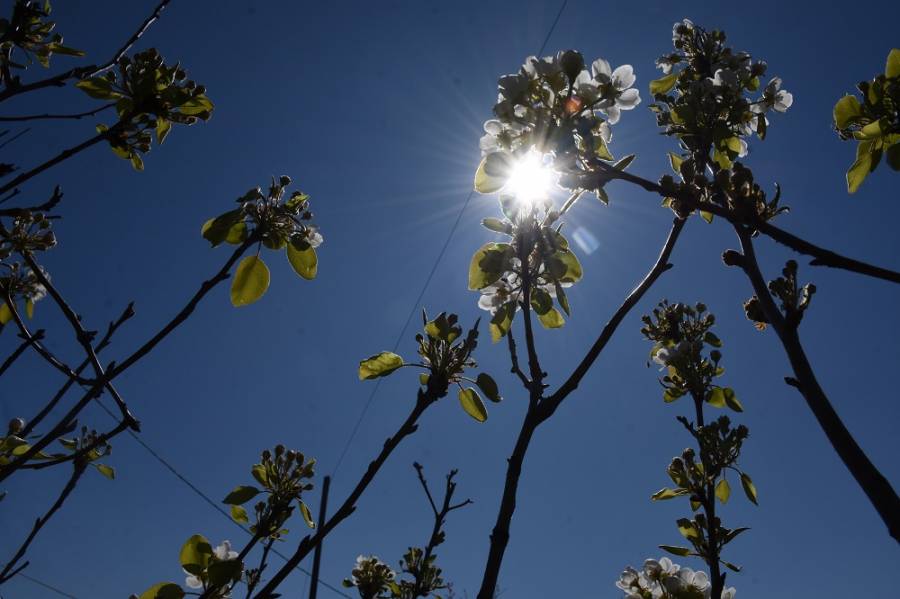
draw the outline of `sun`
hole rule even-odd
[[[514,196],[519,203],[531,205],[547,196],[551,190],[554,180],[554,174],[543,162],[540,154],[532,151],[520,159],[512,166],[505,190]]]

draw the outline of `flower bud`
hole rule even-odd
[[[16,434],[22,430],[23,430],[26,424],[25,420],[21,418],[13,418],[9,423],[9,430],[10,434]]]
[[[562,69],[571,83],[573,83],[579,74],[584,68],[584,61],[583,56],[579,52],[572,50],[562,51],[559,58],[559,62]]]

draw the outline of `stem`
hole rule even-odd
[[[539,410],[541,421],[548,419],[555,411],[566,397],[575,390],[607,344],[626,315],[642,298],[646,292],[664,272],[672,268],[672,264],[668,262],[677,240],[686,222],[684,219],[676,218],[656,261],[644,278],[629,294],[605,326],[598,338],[585,356],[563,385],[542,403]]]
[[[102,132],[71,148],[64,150],[58,155],[26,172],[21,174],[9,182],[0,187],[0,194],[6,193],[19,185],[52,167],[107,138],[113,128]]]
[[[900,500],[889,482],[869,459],[841,420],[817,380],[800,341],[797,327],[788,325],[769,292],[759,267],[749,232],[736,225],[735,230],[740,240],[743,256],[740,265],[749,279],[768,319],[779,338],[791,364],[795,378],[785,380],[800,391],[832,446],[873,505],[887,527],[889,534],[900,543]]]
[[[95,115],[114,106],[116,103],[110,103],[86,112],[71,114],[45,114],[11,117],[0,117],[0,122],[19,122],[35,120],[50,120],[71,119],[78,120],[82,118]]]
[[[32,212],[46,212],[52,210],[61,200],[63,195],[58,184],[54,189],[52,196],[49,200],[41,204],[27,207],[9,208],[0,210],[0,216],[17,216],[21,214],[26,214]],[[3,202],[17,194],[19,190],[15,189]]]
[[[25,85],[11,85],[13,81],[6,76],[7,88],[0,93],[0,102],[19,94],[47,87],[59,87],[64,85],[67,80],[77,78],[86,78],[99,74],[115,65],[118,61],[140,38],[160,16],[163,10],[172,0],[163,0],[156,7],[151,15],[144,20],[137,30],[114,55],[111,59],[99,66],[94,65],[85,67],[74,68],[54,76]]]
[[[44,516],[37,518],[30,533],[11,560],[6,565],[0,573],[0,584],[4,583],[14,576],[22,569],[28,565],[28,562],[14,572],[10,573],[19,560],[24,556],[31,543],[37,534],[62,505],[74,489],[78,481],[84,472],[87,466],[87,462],[83,461],[79,461],[75,463],[72,474],[62,491],[54,503]]]
[[[716,522],[715,503],[716,502],[714,483],[707,478],[712,470],[712,465],[707,447],[703,444],[701,431],[705,425],[703,410],[703,396],[692,392],[692,397],[695,406],[697,431],[695,436],[699,444],[701,462],[704,469],[704,475],[708,481],[705,487],[703,496],[701,501],[706,517],[708,537],[708,554],[705,559],[710,569],[711,599],[720,599],[724,586],[724,580],[720,567],[718,536],[718,526]]]
[[[438,382],[432,375],[426,390],[419,389],[415,406],[397,432],[391,437],[387,439],[380,453],[371,463],[352,491],[339,508],[314,536],[305,536],[293,554],[259,592],[255,595],[256,599],[271,598],[275,590],[299,563],[339,524],[355,511],[357,502],[390,455],[403,439],[415,432],[418,427],[417,421],[427,408],[439,398],[446,394],[448,385],[447,381]]]
[[[237,247],[231,256],[212,278],[203,282],[198,290],[179,313],[161,330],[137,350],[119,364],[110,368],[108,374],[110,378],[116,377],[150,352],[153,348],[173,331],[189,317],[203,298],[217,285],[229,277],[229,271],[234,264],[252,244],[256,242],[258,236],[254,234]]]
[[[738,216],[720,206],[703,202],[696,202],[690,195],[680,195],[679,199],[689,207],[709,212],[724,218],[735,226],[749,224],[775,241],[790,248],[799,253],[813,257],[810,264],[814,266],[826,266],[845,270],[895,283],[900,283],[900,272],[880,267],[847,257],[818,246],[802,239],[767,222],[743,223]],[[670,195],[657,183],[618,169],[597,161],[596,166],[612,179],[622,180],[638,186],[649,192],[665,197]]]
[[[24,337],[24,340],[10,356],[5,360],[0,368],[0,376],[2,376],[12,365],[30,346],[44,337],[44,330],[37,330],[31,338]]]

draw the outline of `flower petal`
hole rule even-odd
[[[616,89],[620,90],[624,90],[630,87],[635,83],[636,79],[631,65],[621,65],[611,74],[612,82]]]

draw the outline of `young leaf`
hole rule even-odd
[[[315,278],[317,274],[317,255],[315,249],[308,245],[304,248],[299,248],[292,241],[286,245],[286,251],[289,262],[296,273],[303,278],[307,280],[311,280]]]
[[[723,390],[724,400],[727,406],[733,410],[737,412],[743,412],[743,408],[741,404],[736,397],[733,389],[729,388],[724,388]]]
[[[243,563],[237,559],[232,559],[228,560],[218,561],[211,564],[208,569],[208,573],[210,585],[214,587],[223,587],[239,579],[243,571]]]
[[[230,508],[231,517],[235,522],[243,524],[249,524],[249,519],[248,514],[244,508],[238,505],[231,505]]]
[[[726,479],[722,478],[717,484],[715,488],[715,494],[721,503],[727,503],[730,496],[730,486]]]
[[[231,505],[241,505],[252,499],[261,492],[260,490],[253,486],[241,486],[237,486],[237,487],[227,495],[223,502],[223,503]]]
[[[193,535],[186,541],[181,550],[180,555],[180,561],[182,568],[191,574],[198,575],[206,569],[210,561],[213,551],[209,542],[203,535]]]
[[[462,406],[466,413],[479,422],[483,422],[487,420],[488,415],[484,404],[477,392],[472,388],[467,388],[459,390],[459,399]]]
[[[231,301],[234,307],[246,306],[255,302],[263,296],[268,288],[270,281],[270,275],[269,270],[263,261],[257,256],[249,256],[244,258],[236,269],[231,288]]]
[[[299,504],[301,513],[304,520],[306,524],[309,528],[315,528],[316,525],[312,517],[311,511],[308,507],[304,502],[300,501]]]
[[[550,329],[564,327],[565,321],[560,312],[554,308],[550,308],[546,313],[537,315],[543,327]]]
[[[667,488],[662,488],[651,496],[651,500],[656,501],[666,500],[670,499],[687,494],[689,490],[682,488],[673,489]]]
[[[670,73],[670,74],[650,82],[649,88],[651,95],[661,94],[665,94],[675,86],[679,73],[675,72]]]
[[[888,79],[900,77],[900,49],[895,48],[890,51],[886,61],[885,75]]]
[[[489,194],[500,190],[506,184],[506,178],[504,177],[488,174],[485,169],[489,157],[487,155],[481,162],[477,168],[474,180],[474,187],[476,191],[482,194]]]
[[[492,318],[489,325],[492,341],[495,343],[505,336],[509,330],[516,312],[516,304],[513,300],[505,304],[498,309]]]
[[[663,549],[663,550],[678,556],[686,556],[690,555],[691,551],[690,549],[682,547],[665,545],[659,545],[659,548]]]
[[[758,505],[757,491],[750,477],[744,473],[741,473],[740,476],[743,489],[748,499],[756,505]]]
[[[359,367],[359,380],[367,380],[376,378],[386,376],[403,366],[404,362],[402,357],[394,353],[385,351],[361,361]]]
[[[837,129],[844,129],[851,125],[855,118],[861,115],[861,105],[855,96],[849,95],[844,95],[835,105],[833,111],[833,116]]]
[[[488,286],[500,279],[504,272],[508,270],[509,261],[513,256],[513,249],[509,244],[487,243],[476,251],[471,260],[469,269],[468,286],[469,290],[478,290]]]
[[[719,387],[712,387],[709,392],[706,398],[707,403],[715,407],[720,408],[725,407],[726,403],[725,398],[725,394],[723,388]]]
[[[155,584],[140,595],[139,599],[183,599],[185,596],[183,589],[177,584],[169,582]]]
[[[109,466],[102,464],[95,464],[96,469],[105,477],[111,480],[115,479],[115,469]]]
[[[494,402],[500,402],[502,398],[499,393],[499,390],[497,384],[491,376],[485,373],[480,373],[476,378],[476,383],[488,399]]]

